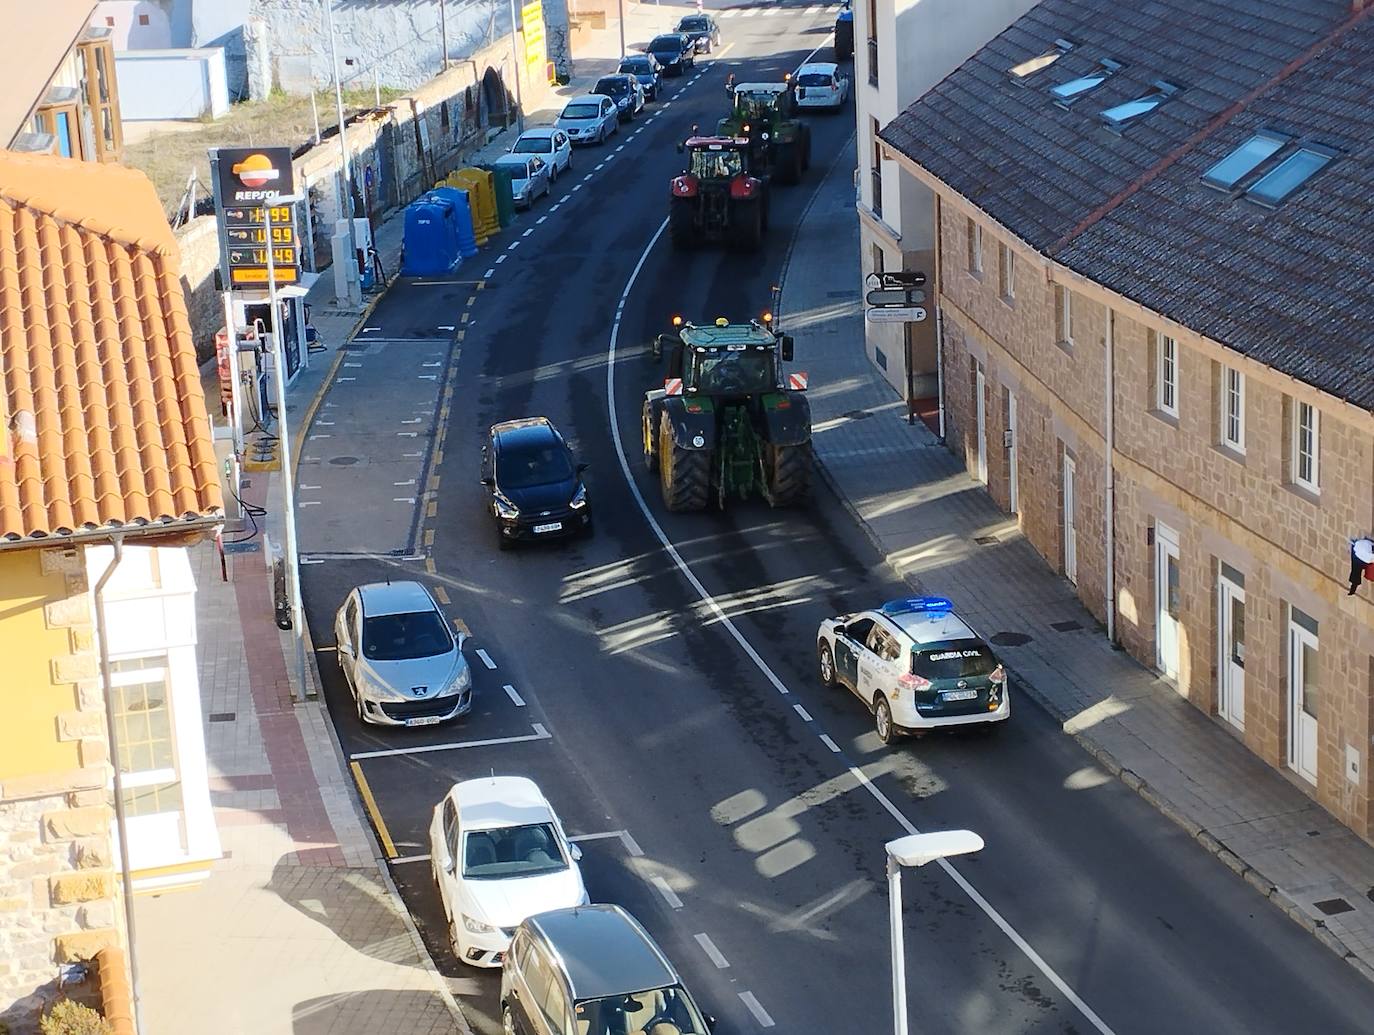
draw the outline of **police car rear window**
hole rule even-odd
[[[962,643],[937,645],[912,651],[912,674],[932,681],[948,679],[975,678],[990,675],[997,666],[997,661],[991,650],[981,643],[966,641]]]

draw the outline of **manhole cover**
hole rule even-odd
[[[1052,629],[1062,632],[1076,631],[1082,629],[1081,623],[1073,620],[1069,620],[1050,624]]]
[[[1321,911],[1326,915],[1331,916],[1353,911],[1354,907],[1343,898],[1333,898],[1333,899],[1318,901],[1314,903],[1315,907]]]
[[[359,462],[359,458],[352,456],[342,456],[333,458],[328,461],[331,465],[342,466],[347,466],[355,464]]]
[[[861,420],[872,416],[872,412],[862,409],[848,411],[843,415],[850,420]]]
[[[1010,632],[1001,632],[994,634],[991,638],[991,642],[995,645],[1000,646],[1015,647],[1024,645],[1030,642],[1032,638],[1028,635],[1020,633]]]

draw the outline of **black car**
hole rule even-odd
[[[636,76],[629,73],[617,73],[601,77],[592,89],[592,93],[610,97],[617,105],[619,120],[624,121],[632,120],[643,109],[645,102],[645,93]]]
[[[720,47],[721,35],[719,26],[711,17],[704,15],[689,15],[682,18],[676,28],[676,32],[687,36],[696,53],[711,53],[714,47]]]
[[[501,422],[490,427],[488,446],[483,448],[481,482],[489,491],[488,509],[496,523],[499,549],[510,550],[516,542],[555,538],[592,531],[588,493],[580,475],[589,465],[576,462],[562,436],[546,417],[534,417]]]
[[[688,37],[681,33],[674,32],[655,36],[646,49],[661,65],[663,74],[679,76],[684,74],[687,67],[695,67],[695,49]]]

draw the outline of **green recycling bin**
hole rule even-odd
[[[496,202],[498,218],[502,227],[508,226],[515,219],[512,184],[513,174],[509,168],[498,165],[485,165],[480,167],[486,169],[492,173]]]

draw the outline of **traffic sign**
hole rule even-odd
[[[896,323],[921,322],[925,320],[927,313],[925,308],[920,306],[901,307],[891,306],[882,306],[866,309],[865,314],[866,320],[871,323]]]
[[[884,271],[881,275],[881,286],[885,288],[914,287],[921,287],[926,284],[927,278],[925,272],[901,270],[902,271]]]
[[[918,289],[898,288],[900,289],[884,289],[869,291],[866,296],[867,303],[871,306],[892,306],[907,307],[925,302],[925,291]]]

